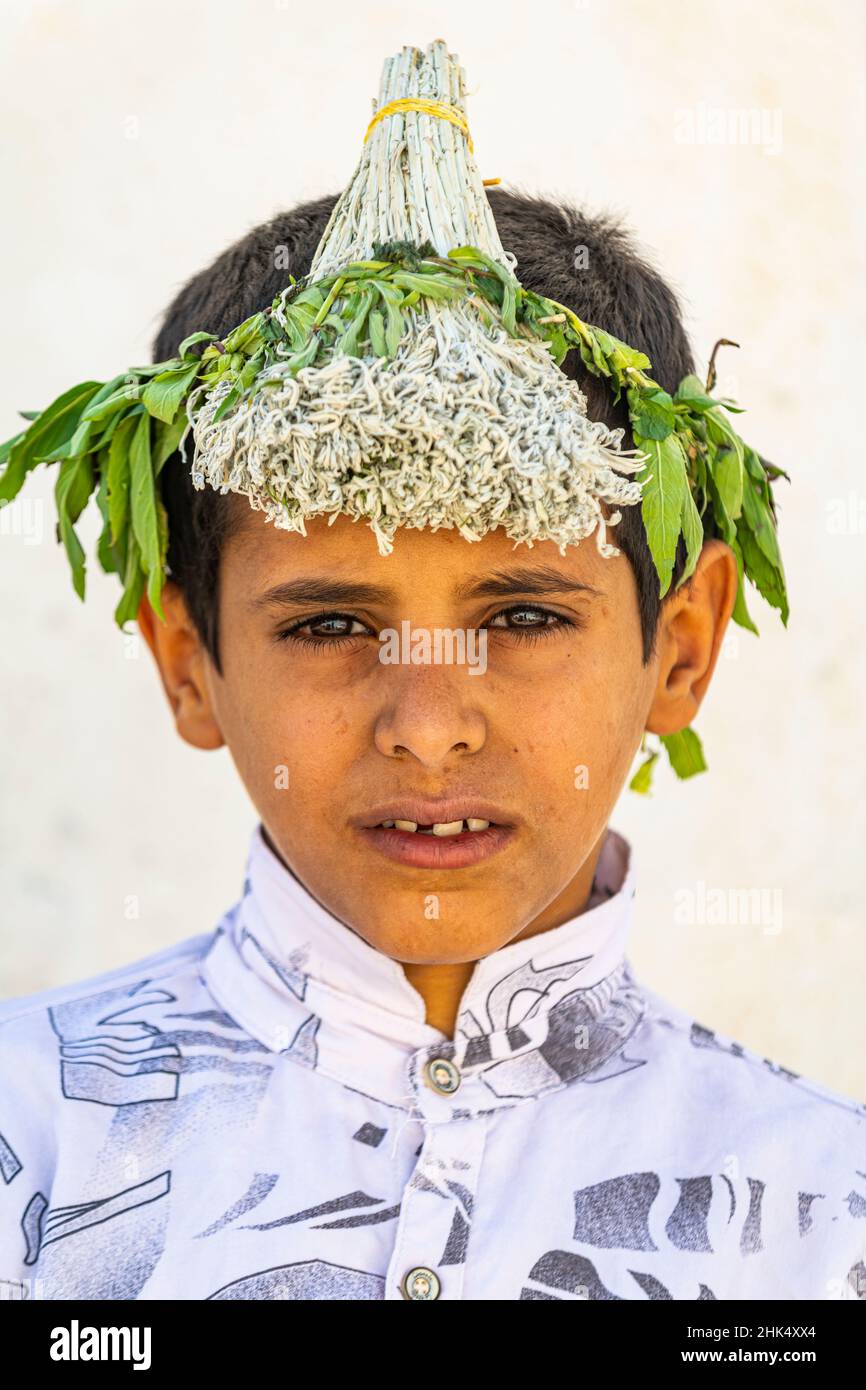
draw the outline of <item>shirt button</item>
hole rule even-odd
[[[449,1058],[435,1057],[427,1062],[424,1071],[425,1078],[432,1089],[442,1094],[451,1094],[458,1089],[461,1079],[459,1070]]]
[[[432,1300],[438,1298],[441,1286],[438,1277],[434,1271],[426,1267],[417,1267],[408,1271],[403,1280],[403,1292],[408,1299],[417,1301]]]

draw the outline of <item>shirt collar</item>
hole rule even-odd
[[[247,1032],[270,1050],[390,1104],[419,1106],[429,1118],[450,1118],[500,1108],[590,1076],[593,1080],[640,1063],[626,1063],[620,1054],[644,1012],[643,998],[634,981],[625,955],[633,918],[635,875],[631,846],[617,831],[607,830],[587,910],[559,926],[502,947],[477,962],[461,999],[453,1040],[426,1023],[424,999],[407,978],[401,964],[374,947],[324,908],[268,847],[259,824],[252,836],[242,897],[220,922],[202,965],[204,980],[219,1003]],[[425,1082],[428,1062],[443,1058],[460,1080],[453,1095],[444,1096]]]

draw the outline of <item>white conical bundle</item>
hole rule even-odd
[[[370,523],[382,554],[389,553],[398,527],[456,528],[471,541],[500,526],[515,541],[553,540],[562,549],[596,532],[597,547],[605,556],[619,553],[605,538],[606,525],[616,525],[621,513],[605,516],[601,503],[637,504],[642,486],[625,475],[638,471],[645,460],[621,449],[622,431],[588,419],[585,399],[577,384],[560,370],[543,340],[510,334],[468,294],[453,302],[433,302],[426,297],[403,311],[406,327],[393,358],[378,356],[364,337],[359,356],[331,350],[309,367],[273,362],[256,381],[254,393],[214,422],[216,410],[231,388],[226,380],[190,408],[196,451],[192,472],[195,486],[242,493],[280,527],[305,534],[305,519],[338,513]],[[455,58],[439,40],[424,51],[408,48],[385,63],[376,112],[399,98],[445,103],[461,124],[426,111],[408,110],[386,115],[372,127],[354,176],[335,207],[311,265],[310,281],[333,277],[350,262],[371,259],[376,243],[430,241],[439,255],[469,244],[513,271],[516,259],[503,250],[465,129],[464,76]]]
[[[510,267],[516,259],[503,250],[481,176],[464,131],[451,121],[429,113],[410,110],[383,116],[371,130],[352,180],[336,204],[312,262],[311,273],[319,279],[350,262],[369,258],[376,242],[430,241],[440,255],[460,245],[472,245]],[[466,121],[464,73],[455,56],[440,39],[424,50],[407,47],[384,64],[378,101],[373,103],[374,115],[396,100],[413,97],[449,107]]]

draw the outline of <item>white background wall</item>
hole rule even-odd
[[[313,5],[230,0],[4,0],[2,58],[3,315],[0,438],[18,431],[17,409],[41,409],[71,383],[146,361],[161,311],[182,282],[253,225],[301,198],[341,189],[352,172],[385,55],[444,36],[468,70],[470,122],[484,177],[622,212],[684,299],[701,367],[718,335],[743,344],[723,358],[721,386],[746,404],[745,436],[793,477],[777,486],[792,613],[788,631],[750,588],[749,604],[762,636],[735,630],[698,723],[711,772],[682,785],[663,769],[649,801],[626,792],[611,822],[633,839],[641,878],[632,959],[644,980],[713,1028],[843,1093],[866,1099],[864,671],[863,298],[864,12],[855,0],[677,0],[563,0]],[[210,928],[239,891],[252,813],[226,753],[198,754],[177,740],[146,649],[114,629],[115,583],[90,562],[86,605],[73,596],[64,555],[53,541],[52,469],[40,471],[0,535],[0,718],[2,722],[0,996],[27,993],[115,966]],[[676,925],[676,893],[700,887],[779,892],[783,925]],[[698,123],[713,108],[762,111],[767,141],[685,144],[684,110]],[[839,534],[833,506],[851,513]]]

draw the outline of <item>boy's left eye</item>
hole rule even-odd
[[[582,622],[572,618],[567,618],[543,607],[525,604],[514,605],[502,610],[491,619],[487,626],[494,627],[498,618],[508,618],[516,620],[514,626],[506,626],[505,630],[528,635],[545,635],[563,627],[576,627],[583,626]],[[529,614],[529,621],[525,620]]]

